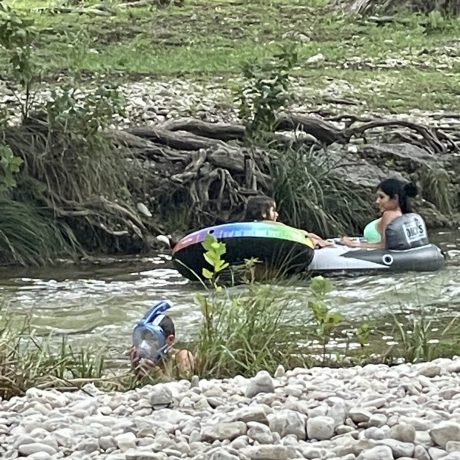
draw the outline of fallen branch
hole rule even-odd
[[[362,135],[367,131],[374,128],[391,126],[398,127],[403,127],[411,129],[417,132],[425,141],[428,147],[435,153],[445,153],[447,150],[446,146],[439,140],[436,134],[436,130],[423,125],[403,120],[383,120],[375,120],[359,126],[351,127],[347,128],[342,131],[342,135],[349,142],[352,136]]]
[[[216,145],[219,141],[192,134],[185,131],[172,131],[162,128],[156,128],[136,127],[128,130],[128,133],[143,138],[177,149],[188,150],[197,150],[211,147]]]
[[[161,128],[171,131],[186,131],[198,136],[222,140],[222,141],[237,140],[242,140],[245,135],[245,129],[243,125],[223,123],[211,123],[189,118],[179,118],[181,119],[169,120],[162,124]]]
[[[316,118],[293,114],[288,115],[281,115],[278,120],[275,128],[278,130],[300,130],[311,135],[324,145],[329,145],[335,142],[342,143],[346,143],[348,140],[342,131],[333,124]]]

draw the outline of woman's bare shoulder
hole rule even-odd
[[[397,211],[387,210],[388,211],[384,211],[381,218],[381,223],[385,225],[387,225],[392,221],[398,217],[402,216],[401,212]]]

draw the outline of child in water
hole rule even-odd
[[[274,199],[263,195],[250,197],[247,203],[245,215],[245,221],[268,221],[277,222],[278,215],[276,203]],[[327,246],[331,246],[333,243],[326,241],[319,236],[313,233],[305,231],[308,237],[312,239],[318,249]],[[281,222],[280,225],[284,225]]]
[[[143,319],[135,326],[132,337],[133,345],[130,351],[130,358],[132,367],[137,377],[142,378],[153,372],[170,377],[184,377],[192,374],[194,367],[194,358],[192,353],[184,349],[178,350],[173,347],[175,342],[175,328],[173,320],[164,313],[172,307],[166,302],[160,302],[152,307],[145,315]]]

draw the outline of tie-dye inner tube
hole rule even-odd
[[[209,227],[190,234],[181,239],[172,250],[173,262],[176,269],[185,277],[195,281],[202,278],[203,268],[211,269],[204,257],[205,250],[202,244],[207,235],[213,235],[219,242],[226,243],[226,254],[222,257],[232,267],[244,265],[245,259],[255,258],[261,263],[280,274],[292,275],[306,271],[313,258],[314,250],[312,241],[304,231],[280,223],[270,222],[239,222]]]

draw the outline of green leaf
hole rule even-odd
[[[205,268],[203,268],[202,271],[203,277],[209,280],[213,279],[214,275],[213,272],[212,272]]]

